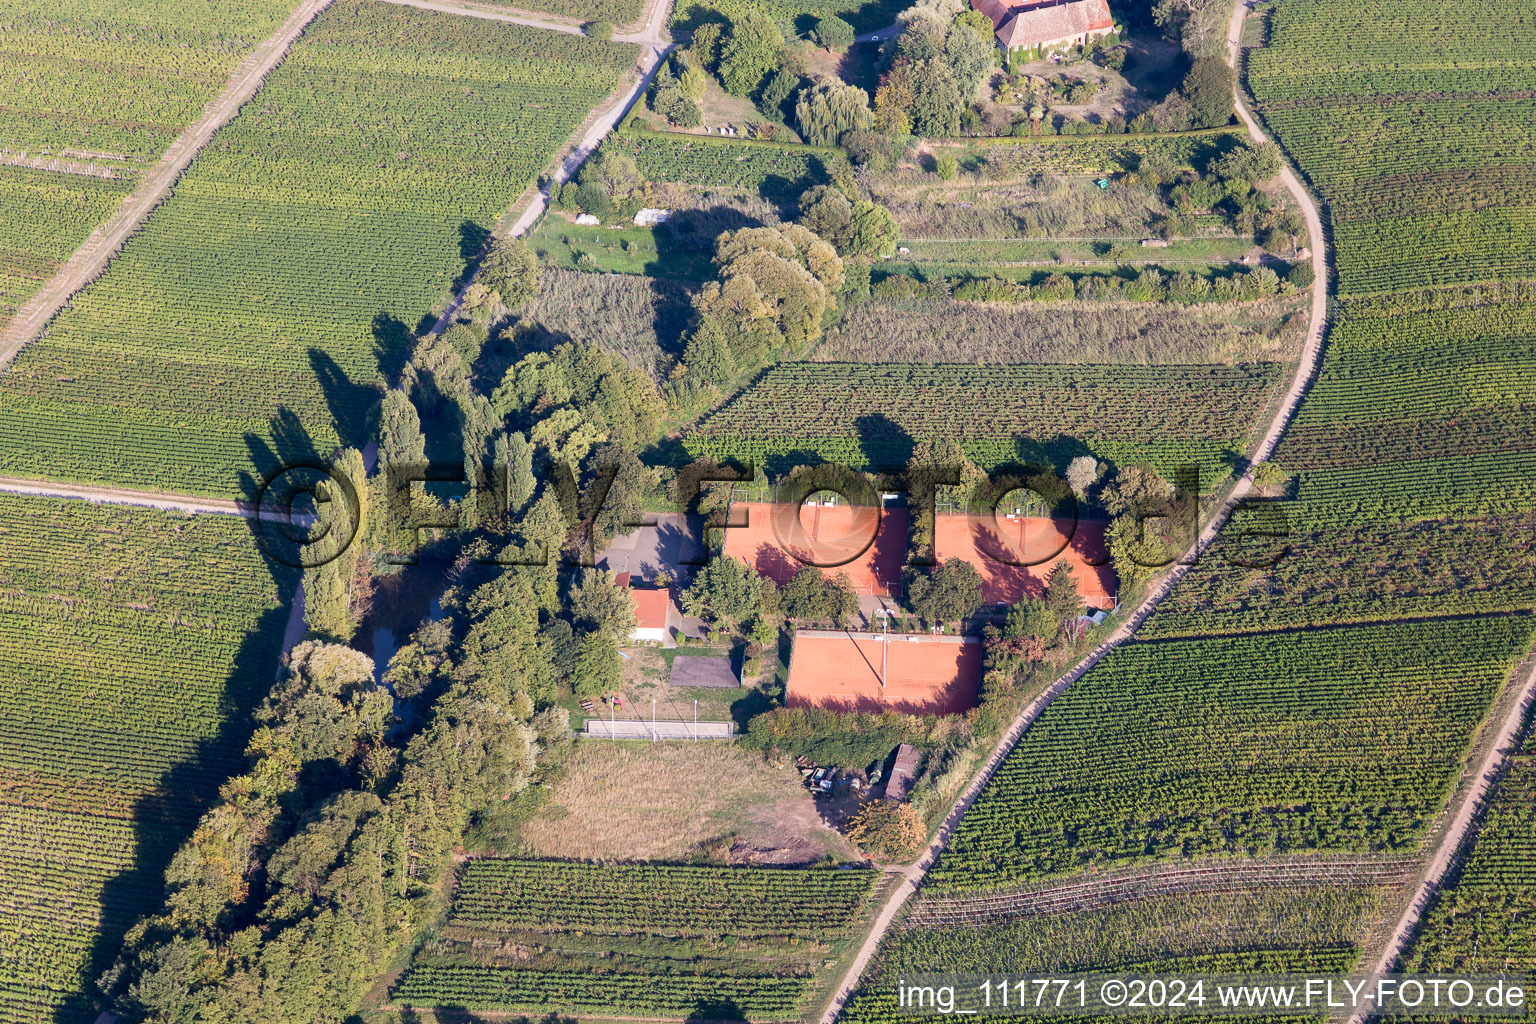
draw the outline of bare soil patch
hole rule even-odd
[[[639,742],[582,740],[572,752],[566,770],[540,811],[521,830],[529,855],[569,859],[666,860],[695,858],[707,847],[724,843],[733,863],[807,864],[829,854],[841,861],[856,858],[843,839],[823,823],[814,799],[791,764],[773,765],[756,753],[726,742]]]

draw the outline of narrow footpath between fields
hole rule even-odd
[[[834,1024],[888,930],[936,860],[962,818],[1027,729],[1047,707],[1111,651],[1128,640],[1209,547],[1237,507],[1254,489],[1251,464],[1189,550],[1110,637],[1051,685],[1017,717],[995,747],[983,767],[951,809],[932,842],[919,859],[905,870],[905,879],[890,897],[821,1018],[822,1024]],[[1281,179],[1305,217],[1313,263],[1314,279],[1308,336],[1289,390],[1250,457],[1253,465],[1266,460],[1273,452],[1316,373],[1326,324],[1329,277],[1321,215],[1294,173],[1282,162]],[[1263,143],[1267,138],[1247,111],[1235,74],[1242,21],[1247,11],[1246,0],[1239,0],[1229,30],[1229,61],[1234,69],[1233,95],[1236,109],[1252,140]]]

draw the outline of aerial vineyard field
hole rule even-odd
[[[767,870],[650,864],[601,866],[579,862],[486,860],[469,861],[461,874],[454,907],[454,922],[483,928],[578,929],[585,932],[685,935],[789,936],[808,931],[835,932],[846,926],[870,894],[872,875],[862,871]],[[637,912],[636,899],[643,903],[643,912]]]
[[[1307,318],[1296,299],[1278,297],[1253,303],[1192,306],[1163,303],[1097,303],[1081,302],[975,303],[943,298],[919,301],[877,298],[850,306],[842,322],[825,336],[808,358],[818,362],[1003,363],[1117,363],[1149,365],[1288,361],[1299,352]]]
[[[907,926],[891,931],[842,1019],[852,1024],[872,1024],[928,1018],[900,1011],[892,990],[896,978],[940,971],[1003,975],[1097,972],[1158,973],[1248,971],[1326,971],[1350,969],[1358,958],[1357,933],[1377,917],[1383,891],[1380,887],[1340,885],[1297,889],[1241,888],[1197,895],[1143,899],[1095,910],[1036,916],[986,925],[935,927],[920,925],[921,897]]]
[[[132,170],[159,157],[186,125],[194,120],[254,47],[274,32],[298,5],[298,0],[243,0],[237,3],[157,4],[132,0],[12,0],[0,14],[0,148],[35,155],[61,156]]]
[[[644,5],[643,0],[488,0],[482,6],[504,6],[514,10],[546,12],[560,16],[590,20],[605,20],[619,26],[640,20]]]
[[[130,180],[60,173],[12,166],[0,166],[0,331],[7,324],[20,305],[37,292],[50,275],[127,196],[132,188]]]
[[[1536,34],[1536,9],[1499,0],[1464,0],[1451,6],[1424,0],[1364,0],[1342,8],[1313,3],[1276,5],[1271,24],[1271,49],[1255,51],[1252,64],[1262,69],[1266,97],[1296,99],[1326,96],[1383,96],[1397,94],[1447,94],[1536,88],[1536,68],[1523,41]],[[1495,20],[1510,31],[1493,33],[1487,29]]]
[[[133,510],[56,499],[4,497],[0,502],[0,893],[0,1022],[95,1021],[88,999],[95,977],[117,951],[124,928],[160,899],[164,865],[217,787],[243,764],[245,713],[271,682],[294,580],[284,569],[275,577],[259,558],[242,519]]]
[[[612,865],[567,862],[476,859],[463,865],[448,925],[424,946],[389,997],[397,1005],[676,1018],[801,1020],[814,989],[851,939],[853,924],[869,906],[879,873],[865,870],[778,869],[648,864]],[[521,943],[531,954],[519,960],[498,955],[493,950],[509,941]]]
[[[692,186],[739,191],[774,199],[792,199],[813,185],[827,183],[833,168],[847,165],[847,159],[840,150],[773,142],[628,130],[611,136],[605,145],[631,154],[642,177],[651,182],[677,182]]]
[[[1536,216],[1529,205],[1533,192],[1532,158],[1536,155],[1536,102],[1530,94],[1536,75],[1527,40],[1536,14],[1529,7],[1486,0],[1448,6],[1421,0],[1383,0],[1346,7],[1311,0],[1277,5],[1270,28],[1270,45],[1250,52],[1247,77],[1264,117],[1330,206],[1335,232],[1341,295],[1536,276]],[[1511,26],[1511,33],[1479,31],[1489,17]],[[1325,39],[1350,39],[1349,48],[1318,44]]]
[[[965,818],[929,878],[937,889],[962,890],[1004,886],[1083,868],[1169,855],[1248,854],[1311,850],[1394,851],[1417,843],[1444,797],[1493,696],[1531,642],[1532,621],[1521,616],[1130,644],[1089,672],[1036,720]]]
[[[377,385],[401,367],[412,328],[442,299],[494,224],[634,60],[635,48],[394,5],[341,0],[320,16],[242,115],[218,135],[101,280],[81,294],[40,340],[24,350],[0,386],[0,472],[146,486],[229,496],[244,473],[261,475],[282,459],[357,440]]]
[[[1531,209],[1536,200],[1534,112],[1526,87],[1536,63],[1520,41],[1476,30],[1479,18],[1495,15],[1529,26],[1533,11],[1485,1],[1448,6],[1408,0],[1379,0],[1357,8],[1300,0],[1275,8],[1268,47],[1250,52],[1248,78],[1273,129],[1321,193],[1333,222],[1343,300],[1331,324],[1322,369],[1276,452],[1275,462],[1294,478],[1283,506],[1291,554],[1272,570],[1240,569],[1213,557],[1194,570],[1146,627],[1148,637],[1529,609],[1536,584],[1536,554],[1529,542],[1536,502],[1536,329]],[[1314,45],[1323,38],[1349,38],[1348,49]]]
[[[1472,845],[1447,886],[1436,893],[1405,962],[1408,970],[1479,973],[1526,973],[1536,970],[1536,745],[1528,719],[1523,744],[1512,757],[1489,802],[1486,814]]]
[[[742,393],[702,421],[686,444],[695,455],[714,458],[764,458],[792,463],[811,455],[854,467],[905,465],[915,441],[957,437],[981,466],[1017,462],[1055,465],[1059,469],[1084,450],[1119,464],[1147,461],[1170,473],[1181,464],[1200,465],[1206,482],[1216,483],[1232,453],[1245,449],[1256,411],[1264,407],[1279,380],[1279,365],[1129,367],[1037,365],[993,366],[894,364],[784,363],[770,368]]]
[[[808,32],[818,18],[828,15],[841,17],[861,33],[883,28],[894,23],[899,12],[910,5],[903,0],[784,0],[768,0],[764,3],[745,0],[678,0],[672,17],[673,25],[690,25],[705,8],[712,8],[731,18],[741,18],[748,10],[755,10],[777,20],[789,20],[797,32]]]

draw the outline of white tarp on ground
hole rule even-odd
[[[576,221],[577,225],[590,226],[600,225],[601,221],[598,217],[584,213],[577,216]]]
[[[611,723],[606,719],[590,718],[585,720],[584,735],[591,737],[635,739],[684,740],[730,738],[734,732],[734,722],[698,722],[696,730],[693,722],[657,721],[654,726],[647,720],[621,719]]]
[[[633,216],[633,223],[638,226],[652,226],[666,222],[671,217],[672,213],[671,209],[642,208]]]

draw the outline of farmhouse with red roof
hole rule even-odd
[[[973,7],[987,16],[993,22],[996,42],[1009,65],[1038,58],[1051,50],[1087,43],[1111,34],[1116,28],[1106,0],[972,0]]]

